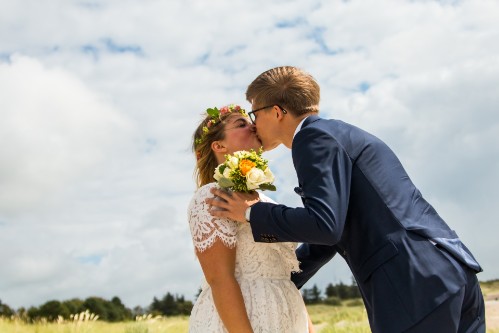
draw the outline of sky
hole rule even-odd
[[[248,84],[263,71],[281,65],[298,66],[313,75],[321,86],[321,117],[345,120],[378,136],[396,152],[417,187],[474,254],[485,270],[477,276],[482,281],[499,278],[497,255],[499,180],[499,3],[495,0],[434,1],[374,0],[183,1],[135,0],[76,1],[0,0],[0,300],[14,308],[42,305],[45,301],[96,296],[108,299],[118,295],[127,307],[146,306],[168,292],[194,300],[203,275],[194,254],[187,218],[187,207],[196,187],[193,176],[195,160],[190,148],[191,136],[206,108],[234,103],[251,110],[244,94]],[[297,182],[288,148],[280,147],[264,154],[276,176],[277,193],[266,193],[278,202],[294,207],[302,204],[293,190]],[[352,276],[342,258],[335,258],[304,286],[324,288],[328,283],[351,283]]]

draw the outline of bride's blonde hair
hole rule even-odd
[[[198,126],[193,135],[192,149],[195,154],[197,163],[194,171],[194,175],[198,187],[202,186],[215,181],[213,177],[214,171],[218,164],[216,156],[211,147],[212,142],[225,139],[225,129],[226,121],[234,112],[241,114],[246,115],[246,111],[237,105],[232,104],[222,107],[219,111],[217,108],[209,109],[207,111],[204,118]]]

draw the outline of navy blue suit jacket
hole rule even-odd
[[[378,138],[356,127],[338,120],[327,120],[314,115],[307,118],[292,142],[292,156],[299,183],[295,191],[302,196],[303,208],[294,208],[268,203],[257,203],[252,207],[250,219],[254,238],[256,242],[280,242],[291,241],[304,243],[296,251],[303,271],[291,277],[299,288],[338,252],[345,259],[355,277],[363,298],[373,332],[399,332],[411,326],[430,313],[447,298],[458,291],[465,283],[464,269],[472,269],[478,272],[482,269],[470,252],[422,195],[412,182],[394,153]]]

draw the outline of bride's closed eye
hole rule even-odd
[[[239,128],[244,128],[252,125],[251,124],[251,123],[243,119],[241,119],[234,122],[234,125],[228,128],[225,129],[227,130]]]

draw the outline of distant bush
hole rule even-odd
[[[354,300],[345,301],[345,305],[349,307],[363,306],[364,304],[362,300],[360,299],[352,299]]]
[[[14,315],[14,311],[6,304],[3,304],[1,300],[0,301],[0,317],[6,317],[8,318]]]
[[[170,316],[185,315],[189,315],[193,307],[193,303],[191,301],[185,300],[184,296],[173,295],[168,292],[165,296],[161,299],[154,297],[152,303],[149,308],[150,313],[157,315]]]
[[[340,298],[338,297],[334,297],[334,296],[332,297],[328,297],[323,300],[323,303],[327,305],[336,306],[341,306],[342,302]]]

